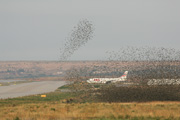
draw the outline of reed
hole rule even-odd
[[[153,120],[157,119],[164,120],[162,119],[171,120],[176,120],[180,119],[180,102],[154,102],[136,103],[137,102],[128,103],[77,103],[67,104],[59,102],[54,103],[50,102],[49,102],[44,103],[26,104],[14,106],[4,106],[0,108],[0,116],[1,120],[13,120],[18,119],[22,120],[26,119],[31,120],[51,120],[72,119],[128,119],[126,120],[135,119],[141,119],[145,120],[148,119]]]

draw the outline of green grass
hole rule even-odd
[[[27,81],[29,80],[25,81],[20,81],[8,82],[0,82],[0,86],[6,86],[19,84],[24,83],[28,83],[33,81]]]
[[[68,85],[64,85],[58,88],[58,90],[63,89],[70,89],[71,85],[67,84]]]
[[[0,101],[0,107],[6,105],[15,106],[21,104],[35,103],[50,102],[54,102],[59,101],[65,99],[72,98],[70,97],[75,97],[75,95],[73,93],[69,92],[65,93],[57,91],[49,93],[46,93],[46,97],[45,98],[41,98],[41,94],[37,95],[26,96],[22,97],[12,98],[1,100]]]

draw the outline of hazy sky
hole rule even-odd
[[[87,19],[93,23],[95,28],[93,39],[84,46],[82,47],[71,56],[70,60],[100,60],[106,58],[106,51],[116,51],[120,49],[124,46],[151,46],[172,48],[179,49],[180,43],[180,0],[0,0],[0,60],[59,60],[60,53],[59,50],[62,47],[65,40],[74,26],[76,26],[80,19]]]

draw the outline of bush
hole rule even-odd
[[[100,89],[99,92],[100,93],[98,96],[99,99],[104,102],[140,102],[157,101],[180,101],[180,86],[138,86],[120,87],[110,86],[105,88],[105,87]]]

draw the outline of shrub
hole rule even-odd
[[[138,86],[120,87],[110,86],[105,88],[105,87],[100,89],[99,92],[100,93],[98,96],[99,99],[104,102],[139,102],[156,101],[180,101],[180,86],[171,86],[165,85],[167,86]]]

